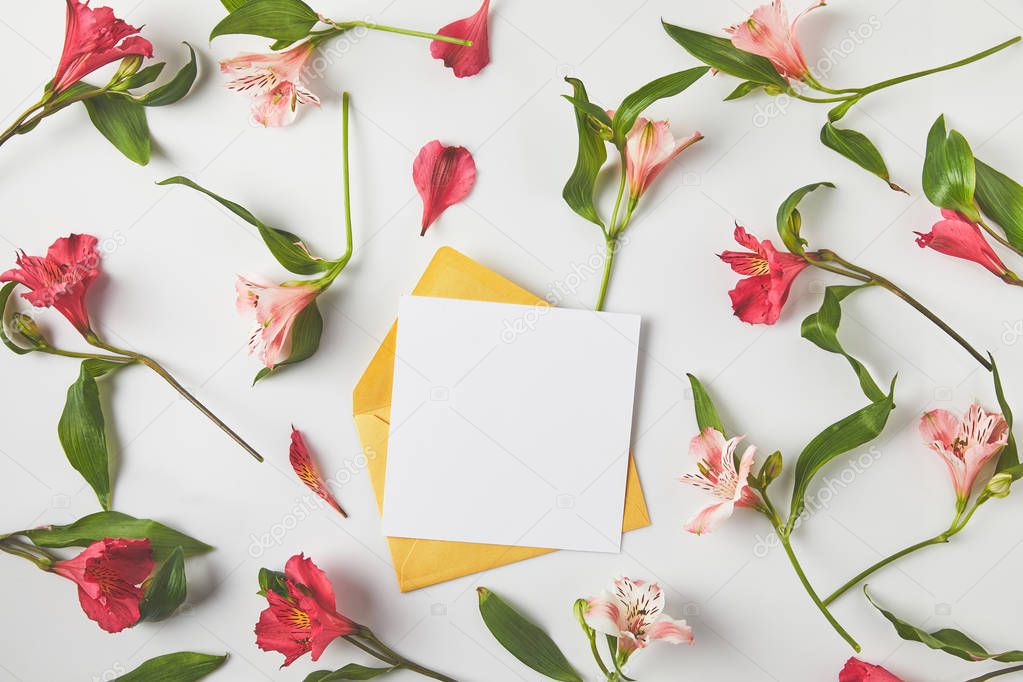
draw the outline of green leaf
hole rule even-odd
[[[268,376],[279,371],[283,367],[303,361],[312,356],[318,349],[322,333],[323,323],[322,317],[314,300],[296,317],[292,331],[291,355],[285,360],[279,363],[272,369],[265,367],[259,371],[253,381],[253,385]]]
[[[885,181],[891,189],[902,192],[906,192],[900,186],[892,182],[885,161],[876,147],[865,135],[854,130],[838,128],[828,121],[821,130],[820,139],[825,146],[835,151]]]
[[[607,112],[597,105],[585,100],[579,100],[572,96],[566,95],[561,96],[575,106],[578,111],[594,119],[599,123],[610,128],[613,123]]]
[[[823,302],[818,312],[812,314],[803,321],[801,329],[801,336],[824,350],[844,356],[857,376],[862,390],[868,399],[874,402],[882,401],[886,394],[880,389],[866,368],[855,358],[846,352],[837,337],[838,328],[841,322],[841,301],[854,292],[872,285],[863,284],[854,286],[844,285],[835,285],[826,287]]]
[[[0,341],[12,351],[19,355],[23,355],[34,351],[35,349],[21,346],[17,344],[8,336],[6,328],[7,318],[6,311],[8,300],[18,284],[17,282],[7,282],[0,290]]]
[[[960,631],[953,629],[943,629],[929,633],[897,617],[893,613],[882,608],[864,587],[864,592],[870,602],[894,627],[899,636],[905,640],[918,642],[936,650],[940,650],[962,659],[973,662],[992,660],[1003,662],[1023,662],[1023,651],[1015,650],[992,654],[985,650],[982,646]]]
[[[723,101],[729,101],[739,99],[755,91],[764,87],[763,84],[751,81],[744,81],[737,86]]]
[[[149,66],[140,70],[125,80],[118,88],[120,90],[129,90],[147,85],[157,79],[167,64],[160,62]]]
[[[975,159],[975,172],[976,176],[975,199],[981,211],[991,217],[1003,230],[1009,242],[1018,248],[1023,248],[1023,186],[1014,180],[985,164],[980,159]]]
[[[290,232],[267,226],[241,205],[217,195],[187,178],[180,176],[175,176],[156,183],[160,185],[184,185],[202,193],[216,201],[236,215],[257,228],[264,242],[272,254],[283,267],[296,274],[311,275],[329,270],[331,266],[329,262],[311,255],[300,237]]]
[[[285,573],[265,568],[260,568],[258,575],[258,579],[260,590],[257,594],[265,597],[268,592],[272,591],[283,597],[290,597],[287,585]]]
[[[480,612],[486,626],[501,645],[521,662],[537,672],[547,677],[564,682],[583,682],[583,678],[577,673],[551,638],[531,621],[523,616],[494,593],[486,588],[477,588]]]
[[[151,147],[150,136],[144,107],[129,96],[121,93],[105,93],[82,100],[94,125],[111,143],[129,159],[141,165],[147,165],[150,159]]]
[[[333,682],[345,680],[370,680],[398,669],[396,667],[378,668],[371,668],[357,664],[351,663],[335,671],[317,671],[310,674],[304,678],[304,682]]]
[[[712,428],[724,434],[725,431],[712,400],[700,381],[693,374],[686,374],[689,379],[693,396],[697,423],[701,433],[708,428]]]
[[[187,596],[187,586],[183,551],[180,546],[175,548],[153,576],[148,580],[144,590],[143,598],[139,606],[142,620],[154,622],[163,620],[171,616],[184,602]]]
[[[662,25],[669,36],[700,61],[721,71],[754,83],[771,85],[783,91],[788,89],[788,82],[781,76],[768,59],[739,49],[733,46],[730,40],[670,24],[662,21]]]
[[[210,40],[222,35],[233,34],[243,34],[256,35],[274,39],[296,41],[305,38],[319,20],[316,12],[301,0],[248,0],[231,11],[229,15],[216,25],[210,35]]]
[[[85,547],[96,541],[109,537],[113,538],[136,539],[149,538],[155,561],[165,561],[178,546],[183,550],[184,556],[189,557],[209,552],[213,547],[169,527],[148,519],[140,519],[115,511],[93,513],[67,525],[46,526],[20,532],[38,546],[52,548]]]
[[[626,97],[615,111],[612,126],[614,136],[619,146],[624,142],[625,138],[642,112],[656,101],[679,94],[707,73],[709,67],[697,67],[667,75],[656,79],[648,83]]]
[[[153,107],[169,105],[181,100],[190,90],[197,76],[198,71],[195,51],[188,43],[184,43],[188,48],[190,55],[189,62],[182,67],[170,81],[137,98],[138,102],[144,106]]]
[[[54,98],[50,104],[51,107],[99,90],[99,88],[91,85],[82,81],[73,84]],[[48,91],[52,81],[46,85]]]
[[[137,668],[123,675],[116,678],[114,682],[194,682],[203,678],[217,670],[227,659],[227,655],[218,656],[188,652],[178,652],[149,659]]]
[[[91,359],[82,361],[79,377],[68,389],[66,403],[58,423],[58,436],[66,456],[72,467],[80,473],[96,494],[103,509],[109,510],[111,490],[108,447],[105,430],[105,421],[100,401],[96,379],[123,366],[123,364]]]
[[[925,194],[932,204],[945,209],[961,212],[971,220],[976,221],[981,217],[974,200],[974,194],[976,182],[975,165],[972,151],[966,139],[957,131],[953,130],[946,135],[944,116],[939,116],[928,132],[926,154],[923,166],[922,181]]]
[[[894,392],[895,380],[893,379],[889,394],[879,401],[874,402],[831,425],[821,432],[803,449],[796,463],[794,487],[791,505],[790,524],[796,520],[804,509],[804,500],[809,484],[822,467],[838,456],[868,443],[881,433],[894,406]]]
[[[594,189],[597,176],[607,157],[606,143],[590,124],[589,116],[584,109],[580,109],[580,103],[588,104],[589,100],[584,84],[578,79],[568,77],[564,78],[573,88],[574,94],[571,100],[574,106],[578,136],[578,151],[576,164],[571,175],[563,189],[563,198],[572,210],[582,217],[604,229],[603,223],[596,209],[594,199]]]
[[[792,193],[779,207],[776,218],[777,227],[780,237],[791,253],[802,254],[807,241],[800,237],[801,215],[797,208],[800,201],[808,194],[821,187],[835,188],[834,184],[830,182],[817,182],[803,186]]]
[[[1007,425],[1007,442],[1000,455],[997,463],[996,472],[1000,472],[1012,469],[1013,480],[1017,480],[1023,473],[1020,469],[1017,443],[1013,433],[1013,414],[1010,406],[1005,397],[1000,375],[998,368],[993,356],[989,355],[992,366],[992,372],[995,390],[996,398]]]
[[[230,12],[232,12],[237,9],[242,5],[246,3],[249,0],[220,0],[221,4]]]

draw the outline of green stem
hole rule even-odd
[[[992,364],[985,356],[980,353],[957,332],[920,302],[889,280],[877,274],[844,260],[832,251],[822,250],[816,254],[824,260],[837,263],[852,272],[867,278],[871,282],[886,289],[907,303],[923,315],[953,339],[961,346],[988,371],[992,371]],[[814,265],[819,264],[811,260]]]
[[[346,635],[342,638],[363,651],[380,660],[393,666],[397,665],[398,661],[382,653],[375,650],[351,635]]]
[[[264,458],[253,448],[186,389],[165,369],[153,359],[145,355],[110,345],[100,339],[94,333],[86,338],[89,343],[95,346],[130,358],[148,367],[161,377],[183,397],[214,423],[256,460],[262,462]]]
[[[586,632],[589,642],[592,654],[598,666],[602,673],[608,680],[612,679],[612,674],[603,661],[602,657],[599,652],[596,640],[595,632],[591,628],[587,628]]]
[[[595,310],[599,312],[603,309],[604,304],[612,271],[615,254],[617,247],[617,240],[612,237],[606,237],[604,267],[600,290]]]
[[[42,570],[50,571],[53,563],[53,557],[43,552],[36,553],[36,548],[17,541],[16,539],[8,537],[0,542],[0,551],[25,559],[33,563]]]
[[[861,651],[861,647],[833,616],[817,594],[807,578],[791,546],[789,537],[785,535],[779,523],[773,521],[776,532],[795,571],[808,595],[834,629],[857,653]]]
[[[812,73],[808,70],[803,79],[806,84],[819,91],[836,95],[842,95],[851,94],[855,95],[861,92],[861,90],[856,88],[846,88],[834,89],[827,87],[820,83]]]
[[[377,24],[364,21],[359,21],[337,22],[321,17],[321,20],[341,31],[357,27],[362,27],[367,29],[400,34],[464,46],[472,46],[472,41],[438,34],[418,31],[385,25]]]
[[[44,107],[47,101],[47,97],[45,97],[26,110],[16,118],[14,122],[2,133],[0,133],[0,145],[18,133],[19,128],[25,123],[28,118],[38,110]]]
[[[977,222],[990,236],[1004,246],[1012,251],[1017,255],[1023,257],[1023,249],[1018,248],[995,230],[982,219],[984,218],[979,218]]]
[[[1017,36],[1000,44],[971,56],[945,65],[924,70],[889,79],[860,89],[861,93],[866,94],[909,81],[936,73],[957,68],[979,60],[996,53],[1020,41],[1021,37]]]
[[[991,672],[968,680],[965,682],[983,682],[997,677],[1015,672],[1023,672],[1023,665],[1018,665]]]
[[[903,549],[877,562],[861,572],[837,589],[822,601],[827,606],[875,572],[901,558],[929,546],[946,543],[953,533],[946,532]]]
[[[855,99],[858,99],[859,95],[853,95],[824,98],[819,98],[802,95],[793,90],[788,94],[800,100],[815,103],[828,103],[843,102]]]
[[[64,357],[80,359],[92,359],[115,363],[132,364],[136,361],[132,358],[115,355],[108,355],[84,353],[64,350],[46,345],[35,349],[35,350],[49,354]]]
[[[358,629],[357,636],[368,641],[387,656],[395,661],[396,667],[406,669],[432,679],[440,680],[442,682],[458,682],[455,679],[420,665],[403,657],[395,652],[381,641],[369,628],[362,626]]]

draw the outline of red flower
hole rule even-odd
[[[66,34],[62,55],[52,83],[52,90],[58,94],[99,68],[127,56],[153,57],[153,46],[149,41],[136,34],[142,29],[134,27],[115,17],[112,9],[108,7],[90,8],[87,0],[67,0]]]
[[[354,633],[358,627],[353,621],[337,612],[332,586],[326,576],[311,560],[300,554],[289,559],[284,570],[288,595],[284,596],[271,590],[267,592],[268,608],[262,611],[255,629],[257,646],[264,651],[276,651],[286,656],[282,667],[289,665],[307,652],[312,652],[312,660],[316,661],[331,642],[338,637]]]
[[[97,240],[95,236],[71,234],[67,237],[57,239],[49,248],[46,257],[27,256],[21,251],[17,257],[17,267],[0,274],[0,282],[15,281],[32,290],[21,295],[36,307],[54,307],[70,321],[82,335],[91,334],[89,318],[84,302],[84,297],[93,280],[100,274],[99,255],[95,250]]]
[[[775,324],[786,301],[795,278],[808,264],[804,258],[793,254],[777,251],[769,240],[760,241],[746,232],[744,228],[736,224],[734,235],[735,240],[750,252],[724,251],[719,257],[731,266],[734,271],[748,277],[739,281],[729,293],[735,315],[744,321],[753,324]]]
[[[903,681],[882,667],[863,662],[855,658],[850,658],[839,675],[839,682],[903,682]]]
[[[472,46],[466,46],[434,40],[430,44],[431,55],[435,58],[442,59],[447,67],[452,68],[455,76],[460,78],[474,75],[480,72],[490,61],[488,26],[488,19],[490,0],[485,0],[475,15],[451,23],[438,30],[436,34],[471,41]]]
[[[413,164],[413,181],[424,203],[423,210],[421,235],[424,235],[426,231],[448,207],[463,200],[470,192],[476,180],[476,166],[471,153],[463,147],[445,147],[439,141],[435,140],[426,144],[420,151]]]
[[[290,462],[296,474],[309,489],[324,500],[344,517],[347,518],[347,514],[337,502],[314,463],[301,433],[293,426],[290,451]]]
[[[78,586],[78,595],[83,611],[105,631],[115,633],[136,624],[140,618],[139,606],[143,593],[139,585],[153,573],[154,565],[149,539],[118,539],[106,538],[90,545],[75,558],[54,563],[51,571],[75,582]]]
[[[1018,283],[1020,279],[1008,269],[984,237],[978,225],[970,221],[963,215],[954,211],[942,209],[943,220],[935,223],[929,233],[916,232],[918,236],[916,242],[922,248],[929,247],[943,254],[976,262],[994,274],[1007,282]]]

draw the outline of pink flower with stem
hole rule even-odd
[[[141,585],[152,573],[155,566],[149,539],[117,539],[107,538],[91,544],[75,558],[53,563],[51,571],[78,584],[78,596],[83,611],[105,631],[115,633],[137,624],[140,618],[140,605],[143,595]]]
[[[783,0],[772,0],[771,4],[758,7],[746,21],[725,29],[731,36],[731,42],[738,49],[769,59],[779,73],[786,78],[800,80],[814,80],[801,49],[796,29],[799,20],[809,12],[824,5],[824,0],[819,1],[805,10],[790,24]]]
[[[718,256],[737,273],[746,276],[729,293],[735,315],[745,322],[752,324],[774,324],[779,317],[795,278],[809,263],[804,257],[777,250],[769,240],[760,241],[736,223],[734,237],[737,243],[746,248],[748,252],[725,251]]]
[[[61,93],[90,73],[119,59],[130,56],[147,58],[153,56],[153,46],[148,40],[137,35],[141,30],[116,17],[110,7],[89,8],[89,0],[66,0],[67,8],[65,43],[50,90],[54,93]]]
[[[252,94],[252,120],[265,127],[278,127],[288,125],[295,120],[298,104],[311,104],[319,106],[319,99],[303,83],[303,73],[305,66],[315,47],[312,41],[306,41],[286,51],[268,54],[243,54],[220,62],[221,72],[235,77],[226,84],[227,89]]]
[[[963,510],[971,494],[976,479],[986,464],[1002,450],[1008,440],[1008,427],[1005,418],[999,413],[986,413],[980,405],[974,402],[961,420],[949,412],[941,409],[932,410],[924,414],[919,425],[920,432],[928,446],[942,457],[949,471],[956,494],[958,509]]]
[[[748,446],[736,465],[735,449],[743,437],[726,438],[720,431],[708,427],[690,441],[690,455],[696,459],[698,472],[682,474],[681,481],[707,492],[719,500],[706,506],[686,522],[685,529],[697,535],[712,531],[733,514],[735,507],[753,507],[759,504],[759,498],[749,484],[750,473],[754,462],[756,450],[755,446]]]
[[[916,243],[922,248],[930,248],[943,254],[977,263],[1006,282],[1015,285],[1023,285],[1023,280],[1010,271],[982,234],[980,227],[956,211],[942,209],[941,213],[944,219],[934,224],[930,232],[926,233],[917,232]]]
[[[672,136],[668,120],[654,121],[639,117],[626,138],[626,155],[627,175],[630,197],[630,206],[634,208],[639,199],[647,190],[653,181],[675,157],[683,151],[703,138],[702,133],[696,132],[684,139],[677,139]]]
[[[91,235],[73,234],[55,240],[44,257],[28,256],[21,252],[17,256],[17,267],[0,274],[0,282],[16,282],[30,289],[21,296],[35,307],[53,307],[63,315],[82,335],[87,337],[92,334],[89,316],[84,299],[91,284],[100,274],[99,255],[96,251],[97,238]]]
[[[619,672],[634,653],[658,641],[674,644],[692,644],[694,639],[692,630],[684,620],[676,620],[664,613],[665,603],[664,593],[659,584],[623,577],[614,580],[610,591],[605,591],[601,596],[579,601],[577,610],[591,639],[594,631],[616,639],[616,646],[613,654],[613,669]],[[608,671],[594,645],[593,653],[603,671]]]
[[[258,354],[265,368],[272,369],[289,359],[292,351],[293,331],[298,318],[323,290],[322,285],[315,282],[292,281],[279,284],[274,284],[251,277],[239,276],[236,283],[237,305],[239,312],[253,316],[257,323],[249,341],[250,353]]]

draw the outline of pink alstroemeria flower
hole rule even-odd
[[[472,45],[467,46],[436,40],[431,41],[430,48],[432,57],[443,60],[445,66],[451,68],[455,76],[459,78],[476,75],[490,62],[489,39],[489,14],[490,0],[484,0],[479,10],[471,16],[451,23],[435,32],[440,35],[471,41]]]
[[[743,436],[726,439],[720,431],[709,427],[691,440],[689,452],[696,460],[699,473],[686,473],[681,475],[680,480],[712,495],[720,500],[705,507],[688,520],[685,525],[686,530],[697,535],[712,531],[732,515],[735,507],[750,507],[759,503],[759,498],[749,485],[748,480],[754,461],[756,450],[755,446],[748,446],[740,459],[738,471],[735,465],[734,452]]]
[[[600,597],[589,597],[583,617],[587,625],[600,633],[616,637],[618,642],[618,650],[627,654],[646,647],[655,640],[675,644],[683,643],[692,644],[694,637],[691,629],[684,620],[675,620],[663,613],[666,598],[659,584],[622,577],[615,580],[610,592],[605,591]]]
[[[774,324],[779,317],[795,278],[808,264],[805,259],[797,255],[778,251],[769,240],[759,241],[736,222],[734,237],[737,243],[746,248],[749,252],[724,251],[720,256],[736,273],[749,276],[739,281],[734,289],[729,292],[734,312],[742,321],[752,324]]]
[[[110,63],[128,56],[153,57],[153,47],[149,41],[137,35],[141,31],[115,16],[113,10],[108,7],[89,8],[87,0],[66,0],[67,8],[65,41],[62,54],[51,87],[52,92],[60,93],[92,72]]]
[[[917,236],[916,243],[922,248],[931,248],[941,253],[977,263],[1005,281],[1018,284],[1019,278],[1009,270],[984,237],[979,226],[958,212],[942,209],[941,213],[944,219],[934,224],[930,232],[926,233],[916,232]]]
[[[626,137],[626,149],[627,174],[630,196],[633,201],[638,200],[646,191],[653,181],[675,157],[690,146],[703,138],[701,133],[695,132],[689,137],[677,140],[672,136],[668,120],[650,121],[641,117],[636,122]]]
[[[91,544],[75,558],[54,563],[51,570],[55,573],[75,582],[78,586],[78,595],[83,611],[104,630],[111,633],[119,632],[136,624],[140,618],[140,603],[144,593],[140,586],[153,572],[154,564],[149,539],[117,539],[107,538]]]
[[[236,283],[237,307],[240,313],[254,315],[257,325],[250,339],[250,353],[258,354],[265,368],[272,369],[290,357],[292,345],[292,333],[296,319],[315,299],[322,290],[318,286],[297,282],[277,285],[250,277],[239,276]]]
[[[413,163],[413,181],[423,202],[421,237],[448,207],[463,200],[470,192],[476,180],[476,166],[471,153],[464,147],[445,146],[436,140],[426,144],[420,151]]]
[[[787,78],[802,80],[808,76],[810,72],[801,49],[796,29],[798,21],[812,10],[825,5],[823,0],[811,6],[798,15],[790,26],[788,16],[782,0],[772,0],[771,4],[758,7],[746,21],[725,29],[731,36],[731,42],[737,48],[769,59],[781,75]]]
[[[838,682],[903,682],[903,680],[895,676],[883,667],[867,663],[855,658],[850,658],[846,663],[843,669],[839,674],[839,678]]]
[[[300,431],[293,427],[292,431],[290,453],[290,462],[296,474],[305,485],[344,517],[347,518],[347,514],[339,504],[327,485],[312,459],[310,452]]]
[[[964,504],[970,496],[975,480],[985,465],[1006,446],[1008,435],[1007,422],[1000,413],[987,414],[979,404],[973,403],[962,421],[946,410],[938,409],[927,412],[922,416],[919,426],[920,432],[928,446],[942,457],[948,467],[959,504]]]
[[[17,256],[17,267],[0,274],[0,282],[17,282],[31,290],[20,295],[35,307],[53,307],[68,319],[75,328],[85,337],[91,334],[90,320],[84,299],[90,285],[100,275],[99,256],[95,249],[98,239],[91,235],[72,234],[56,240],[49,248],[45,257],[28,256],[21,252]]]
[[[286,51],[268,54],[243,54],[220,62],[222,73],[237,76],[226,84],[226,88],[239,92],[247,92],[254,97],[251,113],[253,121],[265,127],[278,127],[288,125],[295,120],[298,104],[312,104],[319,106],[319,99],[303,85],[303,70],[315,47],[309,42],[304,42]]]
[[[312,560],[300,554],[289,558],[285,568],[285,582],[288,594],[284,596],[271,590],[267,591],[268,608],[262,611],[255,628],[257,646],[262,650],[282,653],[286,657],[282,667],[287,666],[306,653],[311,652],[313,661],[317,661],[325,649],[335,638],[353,633],[359,627],[353,621],[337,612],[335,597],[331,583],[322,570],[317,567]]]

